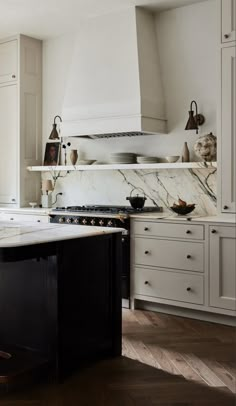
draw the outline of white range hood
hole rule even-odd
[[[104,15],[87,20],[83,25],[77,37],[74,54],[72,59],[67,82],[62,114],[63,121],[61,129],[61,136],[79,136],[91,138],[98,138],[166,133],[166,122],[163,93],[160,73],[155,23],[155,19],[152,14],[141,8],[133,7],[116,13]]]

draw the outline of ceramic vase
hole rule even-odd
[[[70,153],[70,158],[72,165],[75,165],[78,159],[78,151],[76,149],[72,149]]]
[[[187,142],[184,142],[184,146],[182,152],[182,162],[190,162],[190,155],[188,147]]]

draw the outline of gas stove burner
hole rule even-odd
[[[52,210],[54,211],[58,211],[79,212],[97,213],[116,214],[127,214],[149,212],[161,211],[161,207],[145,207],[141,209],[135,209],[129,206],[121,206],[99,205],[85,205],[83,206],[74,206],[62,207],[58,207]]]

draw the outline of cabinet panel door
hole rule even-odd
[[[7,85],[9,86],[0,87],[0,142],[1,148],[0,171],[0,203],[3,204],[17,203],[17,159],[18,141],[17,137],[18,131],[18,123],[17,100],[17,85]]]
[[[221,147],[222,160],[221,175],[222,176],[221,183],[221,207],[223,212],[232,213],[236,213],[236,116],[236,47],[222,48],[222,100],[221,115],[222,126],[221,130],[222,134]]]
[[[231,310],[236,310],[236,254],[235,250],[236,244],[236,227],[217,226],[215,227],[211,226],[210,229],[211,233],[210,234],[210,306]]]
[[[222,14],[222,41],[223,43],[227,42],[236,41],[236,0],[221,0]]]
[[[0,84],[18,80],[17,79],[17,40],[13,40],[5,43],[0,44]]]

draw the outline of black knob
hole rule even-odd
[[[149,251],[146,250],[145,253],[146,255],[149,254]]]
[[[149,229],[150,228],[146,227],[145,226],[144,231],[148,231]]]
[[[13,79],[16,78],[16,75],[13,74],[12,77]]]
[[[217,233],[218,232],[214,229],[210,232],[213,234]]]
[[[187,257],[187,259],[190,259],[191,257],[192,256],[188,254]]]
[[[14,202],[17,200],[14,198],[11,199],[13,203]]]
[[[229,34],[225,34],[224,37],[226,39],[230,38],[229,37]]]
[[[192,231],[188,230],[187,229],[186,234],[191,234],[191,232]]]
[[[228,206],[226,205],[222,208],[225,210],[229,209],[228,208]]]
[[[144,282],[146,286],[147,285],[150,283],[147,281]]]
[[[187,287],[186,291],[187,289],[187,291],[191,291],[191,287]]]
[[[41,222],[41,220],[37,220],[37,222]]]

